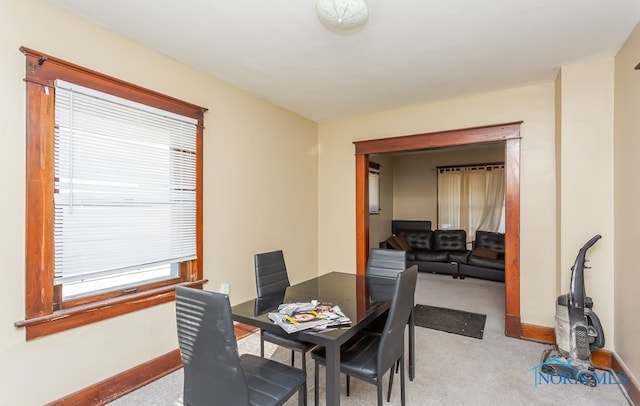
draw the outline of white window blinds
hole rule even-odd
[[[369,169],[369,213],[380,213],[380,171],[379,167],[374,167],[370,166]]]
[[[54,213],[55,285],[101,277],[107,277],[136,269],[188,260],[196,258],[196,120],[66,82],[57,80],[55,96],[54,166],[55,187],[54,194]]]

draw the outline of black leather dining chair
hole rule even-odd
[[[373,248],[370,251],[367,263],[366,274],[381,277],[395,278],[397,273],[403,271],[407,268],[406,252],[401,250]]]
[[[274,295],[279,295],[284,298],[284,292],[290,285],[283,253],[282,250],[256,254],[254,257],[256,286],[258,300],[264,299]],[[306,342],[297,340],[290,337],[285,332],[279,333],[266,330],[260,330],[260,355],[264,358],[264,342],[266,341],[276,345],[284,347],[291,350],[291,366],[294,366],[295,352],[301,353],[301,368],[306,372],[306,353],[313,349],[316,345]]]
[[[378,406],[382,406],[382,378],[388,370],[393,377],[393,369],[397,361],[400,360],[401,389],[401,404],[405,406],[404,334],[408,319],[413,306],[417,274],[417,266],[413,266],[396,274],[393,294],[387,319],[381,334],[373,334],[359,333],[341,347],[340,354],[340,371],[350,377],[357,378],[376,385],[377,391]],[[326,365],[325,348],[319,348],[311,351],[311,356],[314,360],[315,384],[314,394],[315,404],[318,406],[319,364]]]
[[[374,248],[370,250],[366,270],[366,275],[376,277],[377,289],[369,291],[373,295],[378,297],[371,297],[375,301],[390,300],[393,289],[393,280],[396,274],[406,269],[406,254],[403,250],[383,249]],[[409,330],[409,335],[408,339],[409,345],[409,360],[410,380],[413,380],[415,371],[415,328],[413,311],[413,307],[408,320]],[[384,316],[372,324],[368,331],[379,333],[384,325]],[[389,278],[388,283],[380,282],[381,278]]]
[[[216,405],[252,405],[271,406],[282,405],[298,391],[298,406],[303,405],[306,398],[306,372],[296,368],[250,354],[239,355],[235,336],[230,303],[227,295],[219,293],[180,286],[176,288],[176,316],[179,347],[184,371],[184,386],[183,401],[185,406]]]

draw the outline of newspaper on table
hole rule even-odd
[[[296,332],[308,329],[312,329],[321,330],[331,326],[336,326],[349,325],[351,321],[341,310],[338,306],[313,301],[309,302],[287,303],[279,305],[277,312],[272,312],[268,313],[269,319],[280,326],[283,330],[290,334]]]

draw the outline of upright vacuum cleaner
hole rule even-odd
[[[605,343],[604,333],[599,319],[593,311],[593,300],[586,295],[584,280],[585,257],[587,250],[593,246],[602,236],[595,234],[579,251],[572,269],[570,292],[557,297],[555,323],[556,346],[544,351],[542,357],[541,371],[548,374],[564,377],[592,387],[597,385],[594,368],[591,359],[591,353],[597,348],[602,348]]]

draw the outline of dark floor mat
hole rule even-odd
[[[418,326],[447,332],[475,338],[482,339],[486,320],[486,315],[451,309],[418,304],[414,308],[415,325]]]

